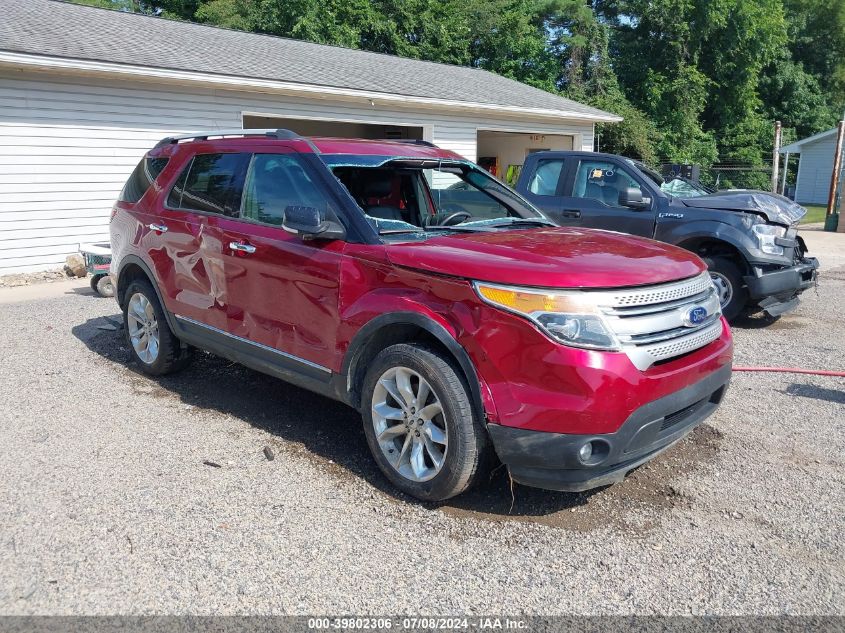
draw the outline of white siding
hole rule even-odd
[[[146,150],[166,135],[180,132],[241,127],[243,112],[269,115],[425,126],[435,144],[476,160],[477,128],[574,135],[584,149],[592,149],[593,124],[562,121],[555,123],[442,113],[429,110],[409,110],[319,99],[306,99],[267,94],[126,81],[108,81],[54,74],[0,70],[0,274],[58,267],[80,242],[107,240],[110,209],[128,175]]]
[[[836,141],[835,137],[827,137],[816,142],[803,145],[801,149],[795,199],[797,203],[820,204],[827,204],[829,191],[833,168],[833,159]]]

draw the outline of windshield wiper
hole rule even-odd
[[[504,221],[486,226],[497,228],[519,225],[548,226],[553,227],[557,226],[552,222],[543,218],[512,218]]]
[[[440,230],[462,232],[475,232],[482,231],[487,227],[474,227],[458,225],[433,225],[423,228],[427,231],[432,230]]]
[[[387,229],[379,230],[379,235],[385,235],[409,233],[425,233],[437,231],[442,231],[465,232],[469,233],[483,231],[488,227],[471,227],[456,225],[450,226],[432,225],[432,226],[403,229]]]
[[[393,234],[414,233],[423,233],[425,230],[419,227],[413,228],[404,228],[384,229],[380,229],[378,232],[379,235],[389,235]]]

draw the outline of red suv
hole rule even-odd
[[[518,483],[577,492],[614,482],[679,439],[716,409],[730,380],[732,340],[706,267],[696,255],[665,244],[606,231],[557,228],[523,198],[459,155],[422,142],[302,138],[287,130],[221,132],[164,139],[146,155],[127,182],[111,217],[112,274],[132,355],[145,372],[158,376],[183,367],[195,346],[344,402],[361,412],[369,446],[381,470],[400,490],[424,500],[442,500],[467,490],[498,457]]]

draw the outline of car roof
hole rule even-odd
[[[424,141],[402,140],[380,140],[325,137],[310,137],[309,140],[324,154],[389,155],[416,158],[443,158],[464,160],[461,156],[451,151],[437,147],[430,143]]]
[[[175,146],[189,147],[200,144],[205,151],[235,147],[241,149],[260,148],[266,150],[275,145],[293,147],[298,151],[306,153],[318,153],[326,155],[370,155],[407,158],[465,160],[462,156],[452,151],[440,148],[426,141],[416,140],[384,140],[329,137],[303,137],[294,134],[288,137],[269,135],[262,131],[233,133],[212,132],[164,138],[149,155],[169,154]]]

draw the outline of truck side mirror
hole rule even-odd
[[[640,189],[628,187],[629,188],[624,188],[619,191],[619,205],[636,210],[642,210],[647,209],[651,202],[651,198],[644,198]]]
[[[326,210],[307,206],[291,205],[286,207],[282,227],[286,231],[299,235],[304,240],[310,239],[337,240],[345,238],[345,230],[338,222],[328,219]]]

